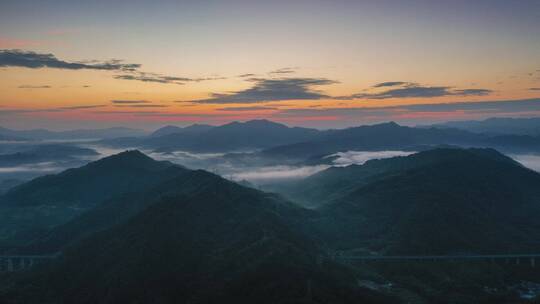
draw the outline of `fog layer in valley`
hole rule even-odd
[[[273,163],[269,165],[264,159],[246,162],[242,157],[231,158],[225,153],[196,153],[184,151],[156,152],[146,149],[139,149],[144,153],[157,160],[169,161],[193,169],[204,169],[236,181],[247,181],[254,184],[264,184],[304,178],[333,166],[361,165],[370,160],[404,156],[416,153],[412,151],[387,150],[383,151],[350,151],[334,153],[323,157],[316,163],[304,164],[293,164]],[[12,165],[3,164],[0,168],[0,180],[15,179],[27,180],[41,175],[56,173],[69,168],[81,166],[88,162],[104,157],[119,153],[128,148],[112,148],[88,142],[63,141],[50,144],[64,145],[68,144],[71,146],[96,151],[95,155],[60,155],[54,160]],[[525,166],[536,171],[540,171],[540,156],[532,154],[512,154],[510,156]],[[33,146],[29,143],[1,143],[2,154],[24,152]]]
[[[511,157],[515,160],[522,164],[522,165],[535,171],[536,171],[540,172],[540,155],[528,154],[519,154],[517,155],[508,155]]]

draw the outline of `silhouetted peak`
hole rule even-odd
[[[125,158],[131,158],[129,159],[137,158],[152,159],[140,151],[136,149],[133,150],[128,150],[124,151],[110,157]]]
[[[372,125],[372,127],[389,128],[399,128],[403,126],[401,126],[395,122],[393,121],[389,121],[391,122],[388,122]]]
[[[259,127],[283,127],[288,128],[285,125],[268,120],[264,119],[254,119],[256,120],[251,120],[243,122],[239,122],[235,121],[225,125],[223,126],[238,126]]]
[[[123,164],[123,165],[127,164],[137,166],[151,162],[158,162],[143,153],[138,150],[126,150],[126,151],[113,155],[103,158],[91,164],[105,164],[109,165],[114,164]]]

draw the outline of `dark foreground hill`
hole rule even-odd
[[[437,149],[402,158],[381,160],[357,167],[334,170],[319,176],[323,188],[326,180],[325,174],[339,175],[339,170],[345,174],[344,183],[335,187],[336,192],[330,195],[332,201],[319,209],[325,216],[321,230],[329,244],[342,249],[352,249],[379,254],[411,254],[415,255],[483,253],[540,253],[540,225],[536,217],[540,212],[540,174],[526,168],[493,150],[485,149]],[[388,167],[382,173],[372,174],[375,167]],[[353,182],[351,176],[358,175],[358,183]]]
[[[12,188],[0,197],[0,217],[2,224],[0,231],[0,240],[1,244],[16,243],[22,245],[39,236],[44,231],[61,224],[99,205],[110,198],[133,192],[139,192],[154,186],[187,170],[168,162],[162,162],[156,161],[137,151],[127,151],[86,165],[75,169],[70,169],[58,174],[40,177]]]
[[[0,300],[10,303],[392,303],[397,296],[401,302],[427,303],[493,303],[492,298],[504,303],[519,297],[508,287],[537,277],[537,270],[514,268],[482,262],[442,264],[426,263],[373,263],[349,265],[323,258],[335,250],[362,255],[440,255],[539,253],[540,226],[536,218],[540,211],[540,175],[523,167],[508,157],[489,149],[434,149],[409,156],[368,162],[364,165],[330,169],[305,180],[307,189],[316,190],[326,198],[326,204],[314,210],[305,209],[278,196],[242,186],[201,170],[190,170],[151,160],[139,152],[128,152],[97,162],[92,166],[121,169],[137,160],[138,170],[154,178],[154,183],[137,181],[135,189],[107,198],[67,221],[49,229],[48,233],[24,248],[36,254],[61,251],[62,255],[50,264],[14,275],[0,275]]]
[[[366,162],[362,165],[351,165],[343,167],[331,167],[325,170],[295,182],[278,184],[272,187],[272,189],[289,197],[294,201],[311,208],[322,206],[338,198],[342,197],[357,188],[387,177],[396,175],[412,169],[429,166],[454,159],[464,150],[456,148],[438,148],[440,149],[429,150],[419,153],[415,153],[405,157],[404,156],[381,159],[373,159]],[[469,149],[469,153],[478,153],[483,156],[501,161],[506,161],[516,164],[514,161],[499,153],[494,150],[482,149]]]
[[[389,303],[391,299],[359,286],[353,273],[345,268],[317,259],[321,252],[317,244],[298,229],[299,222],[311,216],[311,212],[295,206],[272,195],[241,186],[204,171],[195,171],[189,191],[171,192],[128,221],[113,228],[97,233],[67,250],[59,261],[47,267],[16,280],[1,296],[15,303],[87,303],[359,303]],[[185,187],[185,178],[168,181],[169,186]]]

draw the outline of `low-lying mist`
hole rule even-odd
[[[515,160],[522,164],[524,166],[535,171],[536,171],[540,172],[540,155],[530,154],[522,154],[514,155],[516,154],[512,155],[508,155],[511,157]]]
[[[203,169],[220,175],[228,179],[236,181],[246,181],[256,185],[269,184],[304,178],[333,166],[361,165],[370,160],[412,155],[416,152],[395,150],[375,151],[348,151],[331,154],[314,161],[293,163],[283,163],[282,161],[262,158],[255,153],[234,154],[218,153],[196,153],[185,151],[159,152],[143,149],[138,150],[157,160],[169,161],[191,169]],[[95,160],[125,151],[127,148],[112,148],[86,142],[71,142],[70,145],[95,151],[95,155],[58,155],[57,159],[32,163],[5,165],[0,165],[0,180],[12,178],[20,178],[27,179],[46,174],[56,173],[69,168],[80,166]],[[510,156],[525,166],[540,172],[540,155],[526,154],[515,154]],[[1,154],[13,153],[28,148],[26,145],[2,143]]]

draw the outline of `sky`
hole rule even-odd
[[[233,121],[265,118],[290,125],[323,128],[335,128],[389,121],[410,125],[425,124],[443,121],[481,119],[489,117],[540,117],[540,1],[459,0],[453,1],[418,0],[336,1],[100,1],[0,0],[0,126],[19,129],[40,128],[63,129],[123,126],[150,129],[169,124],[182,126],[197,123],[221,124]]]

